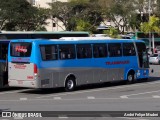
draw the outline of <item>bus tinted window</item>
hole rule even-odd
[[[146,47],[144,43],[136,43],[137,49],[139,54],[140,53],[145,52],[146,51]]]
[[[107,49],[106,44],[94,44],[93,47],[93,54],[95,58],[97,58],[106,57],[107,55]]]
[[[123,43],[123,55],[126,56],[135,56],[136,54],[135,48],[133,43]]]
[[[53,45],[42,45],[41,47],[40,45],[41,57],[42,55],[42,60],[46,61],[49,60],[57,60],[58,56],[57,50],[57,46]]]
[[[122,56],[122,52],[121,45],[120,43],[109,43],[108,46],[109,56],[112,57],[118,57]]]
[[[75,57],[75,46],[73,45],[59,45],[59,49],[60,59],[74,59]]]
[[[78,44],[77,47],[77,58],[80,59],[87,58],[91,58],[92,56],[92,52],[91,45],[89,44]]]
[[[0,59],[2,60],[6,60],[6,58],[8,50],[8,44],[7,43],[3,43],[1,44],[0,45]]]
[[[11,48],[10,52],[11,56],[16,57],[30,57],[32,48],[32,44],[27,42],[21,43],[23,42],[19,43],[11,43],[11,45],[10,50]]]

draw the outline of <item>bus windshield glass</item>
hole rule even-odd
[[[10,50],[10,52],[11,56],[16,57],[30,57],[31,55],[32,44],[28,42],[23,42],[25,43],[20,42],[22,43],[11,43]]]

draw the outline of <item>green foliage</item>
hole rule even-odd
[[[158,17],[154,16],[150,16],[150,20],[147,22],[142,23],[140,28],[141,30],[142,31],[146,33],[151,32],[158,32],[159,34],[160,30],[160,19]]]
[[[81,20],[82,19],[77,20],[76,25],[76,26],[75,30],[78,31],[91,31],[88,29],[92,26],[89,22]]]
[[[96,2],[96,0],[90,2],[90,0],[71,0],[68,2],[63,3],[61,2],[54,2],[49,4],[51,7],[51,12],[50,14],[56,18],[58,18],[63,24],[68,31],[79,29],[86,29],[84,26],[89,26],[89,28],[87,28],[89,31],[93,31],[96,25],[97,26],[98,26],[102,20],[100,8]],[[82,21],[79,21],[80,18]],[[84,21],[83,25],[82,22],[83,21]],[[85,25],[84,24],[85,22]]]
[[[47,10],[41,8],[41,9],[34,7],[25,0],[0,0],[1,4],[0,5],[0,15],[1,13],[0,20],[0,29],[3,30],[10,30],[8,31],[17,30],[23,30],[27,31],[36,30],[38,28],[44,26],[42,25],[46,25],[46,19],[48,18],[46,14],[47,12]]]
[[[107,31],[106,32],[105,34],[107,34],[111,37],[114,38],[118,38],[118,34],[119,34],[118,30],[112,27],[109,27],[111,28]]]

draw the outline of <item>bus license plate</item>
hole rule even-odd
[[[18,84],[23,84],[23,81],[18,81]]]

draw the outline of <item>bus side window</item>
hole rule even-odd
[[[59,45],[59,47],[60,59],[74,59],[75,57],[75,49],[74,45]]]
[[[5,60],[6,60],[6,55],[8,51],[7,48],[8,48],[8,44],[4,43],[3,43],[1,44],[0,45],[0,59]]]
[[[80,59],[87,58],[91,58],[92,56],[92,51],[91,44],[78,44],[77,46],[76,44],[77,50],[77,58]]]
[[[136,54],[135,50],[134,45],[133,43],[123,43],[123,56],[135,56]]]
[[[58,56],[57,50],[57,46],[55,45],[42,45],[41,47],[40,45],[41,57],[42,55],[42,60],[46,61],[53,60],[57,60]]]
[[[109,57],[118,57],[122,56],[122,54],[121,43],[109,43],[108,46],[109,53]]]
[[[93,47],[93,54],[95,58],[97,58],[106,57],[107,55],[107,48],[106,44],[94,44]]]

